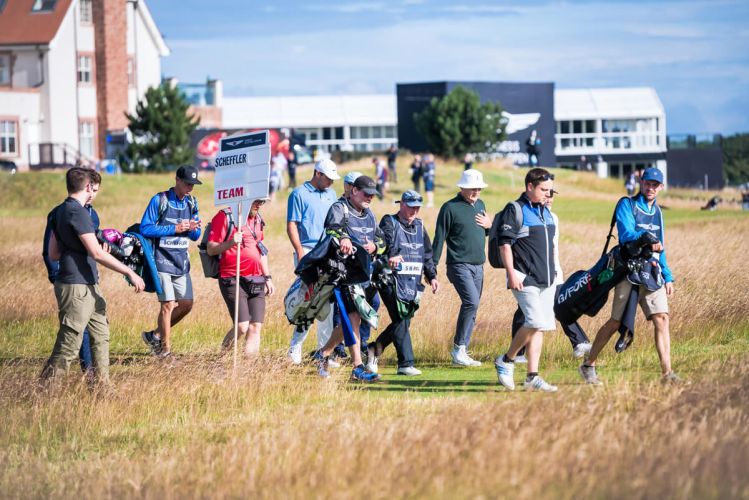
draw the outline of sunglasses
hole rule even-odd
[[[539,179],[542,181],[554,180],[555,178],[555,176],[553,174],[549,173],[544,173]]]

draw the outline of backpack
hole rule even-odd
[[[211,221],[206,226],[200,242],[198,246],[201,265],[203,269],[204,277],[217,279],[219,276],[219,255],[212,256],[207,254],[207,247],[208,239],[211,229]],[[227,241],[234,227],[233,216],[228,208],[222,209],[228,220],[227,231],[223,242]]]
[[[504,263],[501,258],[499,240],[500,227],[501,221],[505,212],[509,206],[515,206],[515,215],[518,226],[522,226],[522,208],[519,202],[513,201],[505,205],[507,206],[495,215],[489,232],[488,253],[488,259],[491,266],[498,269],[505,268]]]

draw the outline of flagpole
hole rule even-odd
[[[233,368],[235,375],[236,373],[238,358],[238,324],[239,302],[240,270],[240,258],[241,242],[237,244],[236,267],[235,298],[234,313],[234,338],[233,361]],[[240,231],[244,224],[240,224],[242,213],[242,204],[241,200],[238,204],[237,209],[238,213],[235,215],[237,223],[236,231]]]

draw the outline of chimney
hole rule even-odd
[[[128,109],[127,39],[127,0],[96,0],[92,2],[95,39],[95,50],[98,132],[99,151],[103,154],[106,150],[106,136],[108,130],[127,128],[128,121],[124,114]]]

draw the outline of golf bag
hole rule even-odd
[[[624,279],[630,276],[639,274],[649,265],[652,254],[649,249],[652,244],[658,242],[657,238],[650,233],[644,233],[638,240],[614,247],[610,252],[606,253],[588,270],[580,270],[574,273],[564,282],[556,299],[554,309],[556,317],[561,323],[572,324],[584,314],[592,317],[596,315],[607,302],[609,291]]]
[[[106,243],[109,247],[111,255],[130,268],[144,280],[146,292],[161,294],[162,289],[155,262],[153,249],[148,239],[137,233],[126,232],[122,233],[114,229],[96,230],[96,236],[100,243]]]
[[[354,286],[369,281],[370,258],[365,249],[357,243],[352,242],[355,250],[352,255],[345,256],[340,252],[337,238],[326,235],[311,251],[302,258],[295,270],[298,277],[288,290],[284,298],[285,314],[291,324],[307,328],[317,319],[323,319],[328,315],[334,293],[335,287]]]

